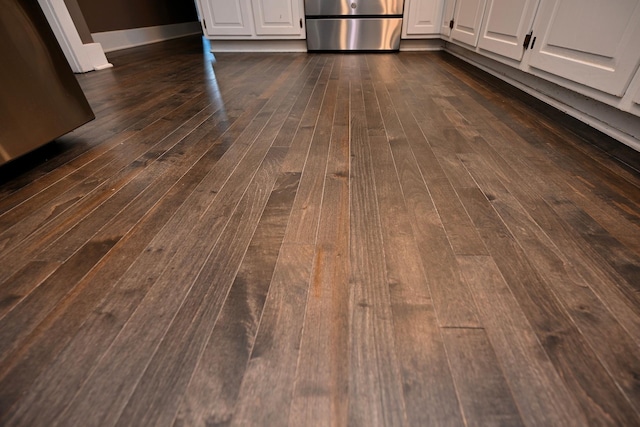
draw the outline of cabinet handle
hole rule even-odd
[[[526,51],[529,47],[531,40],[533,31],[531,31],[527,34],[526,34],[523,45],[523,46]]]
[[[301,17],[299,23],[300,23],[300,27],[302,30],[303,26],[303,22]]]

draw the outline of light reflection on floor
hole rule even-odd
[[[215,108],[219,109],[225,121],[227,119],[226,114],[225,103],[222,96],[215,73],[214,66],[216,64],[217,60],[211,50],[210,41],[206,38],[202,36],[203,56],[203,63],[205,76],[205,80],[207,84],[207,90],[210,96],[212,104]]]

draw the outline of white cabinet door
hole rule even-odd
[[[523,44],[527,33],[531,30],[533,19],[540,0],[488,0],[482,29],[478,43],[478,47],[515,60],[521,60],[524,52]]]
[[[457,0],[454,15],[454,24],[451,33],[451,38],[475,47],[477,45],[485,7],[486,0]]]
[[[256,35],[301,35],[303,30],[303,22],[298,0],[252,0],[256,31]]]
[[[444,0],[443,5],[443,13],[442,18],[441,29],[440,33],[445,36],[449,37],[451,33],[451,29],[450,25],[454,18],[454,16],[456,1],[454,0]]]
[[[542,0],[534,24],[534,36],[536,41],[529,59],[530,66],[568,79],[616,96],[622,96],[640,62],[640,0]]]
[[[404,18],[403,22],[404,26],[404,35],[410,36],[419,35],[439,34],[442,16],[443,1],[439,0],[406,0],[405,5]]]
[[[251,6],[248,0],[199,0],[201,8],[203,23],[206,35],[232,35],[249,36],[253,34],[253,23],[251,15]]]

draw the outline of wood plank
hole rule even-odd
[[[386,278],[387,274],[384,262],[384,251],[375,188],[374,175],[367,132],[364,100],[361,85],[353,83],[351,95],[351,213],[350,254],[351,270],[349,303],[350,309],[349,400],[348,423],[356,425],[407,425],[407,419],[400,374],[400,369],[395,351],[394,336],[389,293]]]
[[[42,241],[42,247],[34,246],[35,250],[46,253],[45,261],[56,261],[63,264],[76,251],[88,242],[99,228],[117,213],[120,208],[118,204],[127,206],[140,190],[144,191],[155,178],[157,173],[161,174],[166,173],[172,162],[168,159],[164,159],[167,161],[159,162],[160,171],[151,170],[148,174],[141,173],[144,183],[132,182],[133,195],[123,192],[123,196],[119,197],[120,193],[116,194],[99,209],[95,210],[62,236],[62,241],[57,241],[48,247],[46,246],[47,240]],[[76,283],[68,280],[64,291],[46,286],[35,288],[35,294],[30,294],[31,288],[22,290],[29,297],[15,302],[19,305],[16,309],[29,319],[28,323],[23,325],[20,329],[20,336],[15,336],[13,344],[17,344],[21,338],[30,333],[33,329],[65,295]],[[137,220],[136,218],[130,226],[116,232],[104,233],[93,240],[97,241],[111,240],[114,246]],[[200,149],[194,149],[189,153],[196,158],[200,156],[206,148],[205,144],[200,144]],[[177,171],[177,176],[172,178],[170,174],[164,178],[176,180],[184,173],[189,165],[184,165],[185,169]],[[203,136],[211,129],[204,127],[200,132],[196,132],[195,136]],[[34,304],[40,300],[48,301],[47,305],[41,305],[34,309]],[[124,213],[128,219],[134,219],[130,212],[125,209]],[[110,207],[109,202],[115,199],[116,209]],[[178,143],[178,149],[183,150],[182,145]],[[53,269],[56,264],[49,264]],[[200,117],[196,122],[203,121]],[[155,202],[151,199],[151,205]],[[4,293],[3,288],[0,295]],[[38,285],[39,281],[33,284]]]
[[[467,425],[485,426],[494,425],[523,426],[523,422],[499,363],[486,332],[482,329],[450,328],[443,328],[443,336],[457,391],[460,398],[460,403]]]
[[[294,173],[285,173],[280,176],[271,195],[218,319],[205,348],[192,375],[187,389],[183,392],[174,388],[162,391],[163,399],[169,399],[176,403],[182,401],[174,424],[183,425],[202,425],[213,420],[220,425],[230,421],[240,389],[242,379],[255,343],[255,338],[273,275],[285,230],[299,182],[300,176]]]
[[[529,258],[536,258],[535,254],[524,253],[514,238],[485,199],[482,203],[477,197],[468,207],[473,207],[474,213],[482,209],[484,213],[478,213],[485,221],[490,218],[491,226],[480,230],[500,271],[538,338],[556,369],[561,374],[564,381],[572,391],[574,398],[584,413],[591,419],[606,423],[612,422],[616,424],[623,420],[634,419],[634,414],[629,409],[623,399],[615,397],[619,390],[576,326],[567,314],[562,304],[537,271],[531,266]],[[594,389],[593,384],[599,384]]]
[[[6,215],[5,221],[16,222],[15,226],[3,233],[3,242],[2,259],[10,265],[20,266],[19,260],[28,257],[32,252],[44,249],[66,229],[75,219],[74,215],[82,216],[90,213],[98,206],[132,181],[153,162],[168,151],[193,129],[193,123],[184,123],[192,116],[206,106],[206,100],[201,104],[195,103],[185,104],[181,114],[176,114],[173,120],[158,121],[159,125],[142,140],[126,142],[134,146],[120,146],[122,148],[114,161],[102,168],[94,175],[89,176],[79,185],[49,203],[36,207],[41,201],[36,199],[22,205],[20,209],[14,209]],[[36,212],[24,219],[16,220],[24,214],[24,209]],[[198,125],[202,118],[197,118],[194,122]],[[6,278],[0,275],[0,280]]]
[[[332,128],[328,141],[327,167],[322,172],[323,188],[311,282],[307,302],[296,372],[295,383],[289,418],[289,425],[304,425],[317,424],[322,417],[322,424],[342,425],[347,422],[348,357],[349,245],[349,131],[348,127],[349,115],[348,81],[332,79],[326,92],[336,95],[325,102],[333,104]],[[314,138],[316,144],[325,145],[325,141]],[[335,92],[331,86],[339,85]]]
[[[334,61],[328,61],[322,64],[322,70],[315,85],[309,101],[305,109],[287,157],[283,166],[283,171],[290,172],[302,172],[305,166],[311,148],[316,126],[319,120],[319,112],[321,111],[328,85],[328,81]],[[325,112],[325,119],[330,116]]]
[[[286,149],[279,147],[270,150],[221,235],[190,289],[189,293],[178,312],[149,365],[146,369],[123,411],[121,417],[130,420],[165,423],[172,421],[179,404],[179,398],[187,389],[188,379],[203,351],[211,330],[233,283],[235,275],[252,237],[277,177]],[[282,105],[274,114],[255,145],[256,150],[264,145],[270,145],[297,97],[298,91],[305,80],[299,76],[298,83],[289,87],[289,94],[284,99]],[[147,411],[149,407],[158,408],[152,412]]]
[[[323,94],[322,105],[318,113],[314,114],[318,120],[318,124],[310,141],[310,146],[300,149],[297,145],[292,147],[283,167],[283,171],[294,171],[299,168],[291,167],[292,161],[291,153],[306,152],[300,187],[294,203],[292,218],[287,230],[287,242],[302,244],[310,244],[315,242],[321,205],[325,171],[327,166],[327,161],[331,137],[331,132],[336,103],[337,83],[333,80],[329,80],[326,84],[326,89],[322,88],[324,84],[318,84],[316,90]],[[331,67],[323,69],[324,80],[328,80]],[[293,156],[298,157],[295,153]]]
[[[261,424],[270,425],[288,425],[289,413],[293,392],[303,322],[315,249],[313,245],[290,244],[285,241],[281,249],[267,298],[249,363],[244,375],[230,425],[240,426]],[[187,425],[178,421],[175,425]]]
[[[548,167],[544,161],[535,161],[521,162],[516,155],[508,155],[506,161],[494,153],[490,155],[491,161],[495,163],[491,168],[503,171],[511,182],[518,182],[511,190],[536,221],[550,236],[554,236],[554,242],[590,285],[598,295],[605,295],[615,314],[637,340],[638,335],[637,322],[629,321],[637,315],[630,312],[637,306],[637,295],[633,281],[638,260],[633,258],[623,262],[607,254],[617,252],[623,260],[628,255],[624,255],[625,249],[620,243],[610,237],[606,231],[580,210],[570,199],[575,199],[574,195],[583,193],[585,190],[576,190],[569,184],[569,192],[562,191],[563,179],[554,169]],[[584,233],[591,226],[596,227],[609,242],[611,248],[604,252],[602,246],[598,247],[595,238],[591,239]],[[590,225],[576,222],[577,226],[572,227],[570,210],[565,211],[559,210],[559,217],[551,211],[549,206],[570,207]],[[611,262],[622,267],[617,271],[607,264],[606,257],[613,258]],[[539,170],[545,170],[544,179],[541,179]],[[484,145],[486,141],[480,137],[477,142]],[[517,162],[517,173],[511,165]],[[610,283],[604,286],[599,284],[604,281]],[[532,164],[537,165],[536,169],[532,171]],[[491,153],[486,148],[483,153]],[[559,198],[557,194],[567,194]],[[544,196],[552,193],[556,196]]]
[[[640,324],[634,320],[638,314],[637,295],[630,284],[604,261],[598,251],[590,248],[589,239],[583,240],[580,234],[587,226],[572,227],[566,219],[571,215],[553,213],[550,205],[559,206],[566,205],[580,211],[575,202],[583,206],[587,203],[590,212],[603,212],[598,208],[592,209],[597,205],[583,196],[589,193],[588,189],[573,182],[564,182],[567,178],[545,158],[538,158],[531,155],[531,151],[517,147],[514,143],[525,146],[529,144],[521,136],[510,130],[502,123],[494,123],[493,130],[499,130],[499,134],[487,139],[480,137],[475,140],[477,153],[488,156],[494,164],[491,168],[508,174],[510,182],[518,183],[509,188],[548,236],[553,236],[553,242],[573,267],[578,272],[610,309],[616,318],[634,338],[638,342]],[[486,113],[476,109],[486,122],[490,121]],[[634,236],[629,227],[620,227],[626,229],[626,236]],[[448,176],[456,175],[460,173],[457,169]],[[614,242],[613,246],[623,250],[620,245]],[[503,149],[508,143],[509,149]],[[621,230],[615,235],[620,236]],[[594,220],[589,219],[592,225]]]
[[[77,392],[75,398],[57,419],[62,423],[71,424],[79,423],[112,424],[117,420],[159,346],[164,342],[163,337],[168,332],[173,336],[172,322],[180,320],[186,311],[195,310],[190,313],[200,319],[204,312],[197,310],[198,303],[202,303],[204,295],[193,290],[203,289],[201,270],[204,263],[208,261],[228,219],[236,208],[240,197],[248,185],[236,186],[224,201],[228,213],[219,217],[210,217],[197,225],[193,235],[198,237],[196,241],[188,240],[180,255],[172,259],[168,266],[142,301],[137,310],[123,327],[118,336],[100,360],[82,389]],[[257,172],[259,177],[266,173],[276,173],[280,151],[273,154],[278,157],[267,160]],[[143,344],[147,351],[138,351],[134,357],[126,352],[132,346],[141,347]],[[213,305],[211,314],[216,318],[219,301]],[[229,264],[226,270],[235,273],[235,269]],[[202,326],[202,322],[195,322],[194,327]],[[200,350],[191,350],[198,354]],[[175,285],[182,282],[182,286]]]
[[[20,387],[27,387],[54,357],[71,339],[95,308],[102,315],[106,315],[107,325],[117,331],[116,311],[106,311],[105,305],[118,294],[116,283],[141,254],[148,244],[163,227],[206,175],[210,168],[222,155],[225,151],[215,150],[221,145],[214,145],[212,150],[199,161],[197,166],[173,187],[167,197],[136,225],[135,231],[125,236],[113,250],[107,262],[100,264],[94,269],[75,287],[72,295],[64,300],[64,305],[48,316],[51,320],[38,325],[38,340],[27,349],[27,357],[10,370],[1,382],[13,385],[2,389],[10,394],[2,394],[2,400],[6,402],[20,395]],[[56,400],[70,396],[59,390],[67,390],[66,385],[75,383],[93,363],[89,357],[90,364],[86,366],[76,363],[73,376],[68,371],[63,376],[64,368],[53,369],[33,386],[35,397],[26,399],[28,403],[21,409],[32,408],[43,403],[49,408],[55,407],[51,401],[46,402],[40,397],[52,387],[58,392],[52,393]],[[140,298],[144,295],[144,288],[136,291],[124,290],[124,295]],[[125,313],[135,307],[135,302],[130,306],[116,306],[120,312]],[[99,354],[101,347],[99,341],[93,344],[92,350]],[[68,358],[64,357],[56,362],[63,365],[68,362]],[[122,314],[122,318],[127,318],[126,314]],[[33,366],[33,361],[37,361],[37,365]],[[88,349],[81,344],[80,348]],[[94,332],[95,337],[100,335]],[[171,229],[175,229],[175,223]]]
[[[425,273],[413,233],[409,216],[389,145],[386,140],[372,138],[371,155],[376,184],[376,195],[378,199],[385,254],[385,261],[393,319],[396,350],[402,374],[408,425],[464,425],[445,349],[442,334],[439,328]],[[380,108],[385,109],[382,99]]]
[[[128,399],[119,419],[132,424],[169,424],[174,418],[179,406],[180,398],[185,392],[189,379],[202,355],[212,330],[219,322],[223,303],[233,304],[235,292],[243,292],[247,289],[235,290],[229,298],[234,279],[267,203],[279,173],[279,168],[287,149],[274,147],[268,154],[224,230],[175,317],[145,370],[132,394]],[[261,308],[259,303],[250,316],[259,318]],[[246,296],[241,303],[247,304]],[[230,324],[221,324],[225,329]],[[232,324],[238,320],[233,318]]]
[[[121,332],[117,340],[110,348],[110,357],[103,357],[103,363],[92,373],[93,377],[102,378],[103,386],[120,387],[126,383],[130,389],[136,385],[127,380],[133,375],[139,378],[158,345],[158,341],[150,340],[153,335],[160,341],[169,324],[198,275],[233,212],[267,152],[291,105],[280,105],[287,93],[283,93],[270,99],[243,134],[256,135],[246,140],[241,137],[225,154],[217,166],[221,165],[223,159],[227,158],[230,171],[239,171],[230,178],[219,170],[222,182],[218,191],[215,185],[208,185],[206,195],[215,190],[213,201],[205,204],[209,212],[216,208],[216,215],[202,215],[199,222],[189,235],[180,240],[176,250],[167,250],[178,255],[167,258],[171,263],[159,277],[141,303],[143,307],[156,306],[154,310],[138,310],[125,326],[126,334]],[[151,354],[140,354],[138,358],[128,359],[124,366],[128,367],[129,371],[121,371],[121,375],[115,377],[111,369],[113,363],[123,356],[123,352],[114,350],[116,348],[126,348],[130,343],[139,340],[138,333],[140,324],[150,328],[145,335]],[[93,420],[117,419],[129,395],[114,393],[113,399],[100,405],[100,411],[92,408]],[[64,419],[83,418],[83,406],[92,404],[87,400],[80,398],[80,404],[60,416]],[[154,254],[159,248],[162,252],[168,238],[160,233],[144,254]],[[174,297],[162,297],[166,304],[159,306],[155,303],[156,298],[165,293]],[[233,157],[228,155],[233,151],[237,156],[246,154],[239,163],[233,162]],[[137,273],[124,278],[130,283],[136,278]],[[285,74],[279,78],[284,82],[289,75]],[[184,286],[171,286],[177,281]],[[160,323],[163,313],[167,316]],[[141,263],[139,268],[144,268],[145,263]],[[248,174],[242,172],[246,170],[252,172]],[[172,230],[165,227],[168,234]],[[270,123],[272,116],[276,118]]]
[[[391,134],[390,144],[401,183],[406,204],[410,214],[413,231],[421,256],[440,326],[465,327],[476,327],[480,326],[468,289],[462,280],[456,263],[454,254],[428,188],[422,170],[434,168],[441,170],[436,159],[425,150],[417,150],[421,157],[416,157],[415,145],[428,144],[410,112],[404,99],[400,95],[393,83],[384,85],[388,89],[388,97],[381,87],[377,94],[383,105],[393,105],[393,109],[387,107],[382,111],[386,130]],[[441,179],[440,172],[431,172],[432,179]]]
[[[145,248],[155,235],[166,223],[204,177],[212,164],[216,162],[222,154],[214,146],[190,171],[177,182],[163,199],[139,221],[134,230],[126,235],[110,252],[107,261],[99,264],[88,273],[78,284],[64,302],[39,325],[29,345],[15,362],[14,366],[8,363],[3,364],[7,374],[2,374],[0,399],[7,404],[22,396],[21,405],[12,409],[20,412],[13,419],[21,420],[28,414],[47,414],[65,395],[64,391],[70,389],[85,371],[83,365],[76,363],[72,375],[67,371],[56,369],[47,370],[52,361],[80,329],[91,313],[112,290],[114,286]],[[27,396],[23,396],[29,386],[30,390]]]
[[[520,308],[498,268],[490,257],[458,257],[465,279],[469,283],[486,329],[525,425],[553,425],[580,426],[589,424],[572,396],[546,355]]]

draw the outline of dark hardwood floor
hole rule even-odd
[[[0,170],[0,426],[220,426],[224,425],[477,426],[640,426],[640,155],[445,53],[355,54],[218,54],[214,59],[200,38],[186,38],[110,54],[116,68],[77,76],[96,114],[96,120]]]

